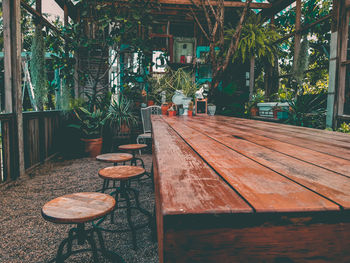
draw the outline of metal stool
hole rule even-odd
[[[118,229],[108,229],[98,226],[104,221],[105,217],[99,221],[94,225],[99,227],[102,230],[110,232],[120,232],[131,231],[133,245],[135,250],[137,248],[136,237],[136,229],[144,227],[148,224],[151,228],[152,219],[152,215],[146,210],[140,207],[139,198],[139,192],[135,189],[130,186],[129,182],[133,179],[140,177],[145,173],[145,169],[141,167],[137,166],[112,166],[101,169],[98,173],[101,178],[109,180],[117,181],[121,184],[118,186],[113,187],[114,191],[109,195],[114,195],[117,203],[115,210],[122,209],[126,209],[127,219],[129,229],[122,230]],[[131,209],[135,209],[143,214],[148,217],[148,223],[136,226],[134,224],[131,217]],[[111,223],[114,224],[114,212],[111,215]],[[113,188],[104,185],[103,191]],[[125,202],[127,206],[119,206],[120,202]],[[135,206],[130,205],[132,200],[135,202]]]
[[[69,257],[74,254],[90,251],[92,252],[93,262],[99,263],[98,252],[101,252],[101,254],[112,262],[125,262],[122,257],[115,253],[106,249],[101,232],[98,228],[93,227],[89,229],[85,229],[85,223],[101,218],[111,212],[115,208],[116,202],[114,198],[107,194],[91,192],[81,192],[62,196],[54,199],[44,205],[42,209],[42,215],[44,219],[54,223],[63,224],[77,224],[77,226],[70,229],[68,236],[68,238],[64,239],[59,246],[56,258],[49,262],[62,262]],[[73,251],[72,246],[73,240],[77,240],[78,245],[84,245],[87,241],[90,246],[90,249],[81,249]],[[96,232],[99,242],[99,248],[98,248],[94,239],[94,235]],[[66,245],[66,253],[64,253],[64,248]]]
[[[103,154],[96,156],[96,160],[109,163],[113,163],[115,165],[113,166],[118,166],[119,163],[122,163],[124,166],[126,162],[131,161],[134,157],[133,155],[126,153],[105,153],[107,154]],[[103,188],[104,189],[109,187],[109,181],[108,179],[104,179],[102,190],[96,190],[104,192]],[[113,181],[113,187],[115,187],[115,181]]]
[[[137,161],[140,161],[143,168],[145,168],[145,166],[143,160],[140,158],[136,157],[136,152],[139,150],[143,149],[147,147],[147,144],[127,144],[125,145],[121,145],[118,147],[120,150],[131,151],[133,156],[133,158],[131,162],[131,165],[137,165]]]

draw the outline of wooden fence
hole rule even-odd
[[[23,117],[24,154],[25,168],[27,171],[39,164],[42,163],[57,152],[57,137],[61,124],[60,111],[46,111],[44,112],[24,112]],[[13,116],[12,114],[0,114],[1,136],[1,150],[0,161],[1,165],[0,174],[0,183],[16,179],[18,175],[16,164],[16,158],[18,158],[18,154],[13,149],[14,139],[13,133],[14,129]]]

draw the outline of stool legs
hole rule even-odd
[[[98,255],[98,251],[100,251],[104,257],[108,258],[113,262],[117,262],[124,263],[125,261],[117,254],[113,252],[106,250],[104,242],[101,231],[97,228],[93,228],[86,230],[83,223],[80,223],[76,225],[78,226],[71,229],[70,230],[67,238],[63,240],[59,246],[56,257],[55,261],[58,263],[62,263],[70,256],[82,252],[86,252],[91,251],[92,253],[94,263],[99,263]],[[83,249],[72,251],[72,244],[75,239],[79,245],[83,245],[86,241],[90,245],[90,249]],[[98,238],[100,248],[98,248],[94,239],[94,233],[96,233]],[[67,247],[66,251],[68,252],[64,253],[64,249],[65,245]]]

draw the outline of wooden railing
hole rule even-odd
[[[24,157],[25,167],[27,171],[48,159],[56,153],[57,153],[57,135],[61,126],[60,111],[46,111],[44,112],[23,112]],[[0,158],[1,166],[0,183],[15,179],[19,176],[15,166],[18,155],[14,150],[13,144],[14,142],[13,133],[14,129],[13,124],[13,114],[0,114],[1,134],[1,153]]]

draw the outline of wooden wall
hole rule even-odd
[[[60,111],[47,111],[45,112],[27,112],[23,113],[23,123],[24,159],[26,171],[42,163],[56,153],[57,153],[57,137],[61,124],[60,115]],[[0,162],[2,166],[0,179],[0,183],[1,183],[16,179],[18,175],[15,168],[16,162],[16,154],[13,149],[14,140],[13,133],[14,127],[13,114],[0,114],[1,132],[1,151]]]

